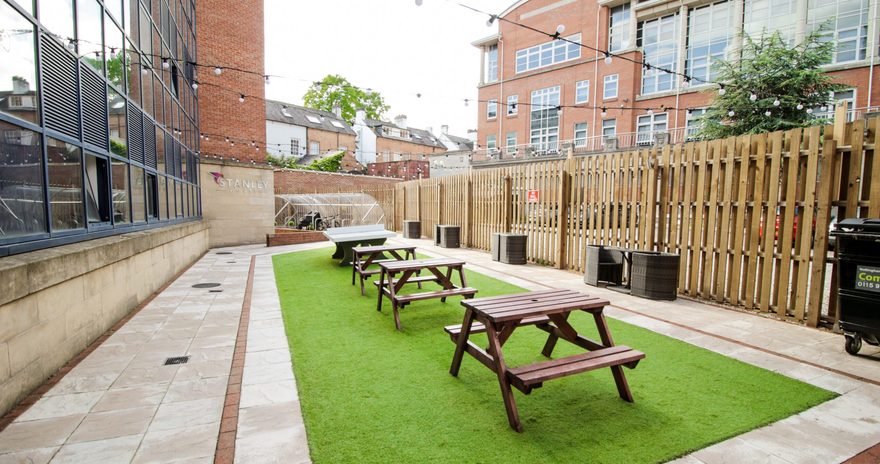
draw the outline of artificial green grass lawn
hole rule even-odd
[[[525,433],[510,430],[495,374],[467,354],[457,379],[448,373],[454,347],[442,326],[462,322],[463,311],[458,298],[414,302],[401,311],[403,331],[395,331],[390,305],[385,299],[382,313],[376,312],[377,289],[370,283],[366,296],[350,284],[351,268],[337,266],[328,248],[275,256],[274,267],[312,458],[315,463],[480,462],[490,463],[589,462],[625,463],[665,461],[788,416],[835,397],[833,393],[610,318],[609,323],[615,342],[643,351],[648,356],[633,370],[624,369],[636,402],[631,404],[620,400],[609,368],[548,382],[528,396],[514,391]],[[547,335],[532,326],[518,329],[503,348],[508,365],[516,366],[545,359],[539,354]],[[520,292],[521,288],[466,270],[469,286],[480,289],[477,297]],[[572,325],[596,339],[595,325],[588,314],[578,312],[571,315]],[[554,354],[558,357],[583,351],[560,340]]]

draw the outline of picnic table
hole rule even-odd
[[[372,265],[390,261],[401,261],[415,259],[415,246],[387,246],[381,245],[379,246],[356,247],[352,248],[353,255],[352,276],[352,285],[355,285],[356,276],[359,276],[361,291],[362,295],[365,295],[364,281],[368,276],[377,274],[381,272],[379,268],[368,269]],[[391,258],[386,258],[385,253],[391,255]],[[403,257],[399,252],[404,252]]]
[[[536,292],[466,300],[461,303],[466,309],[463,324],[444,327],[456,346],[450,371],[453,376],[457,376],[465,351],[497,374],[510,426],[518,432],[523,431],[511,386],[528,395],[546,381],[610,366],[620,398],[633,403],[633,398],[621,366],[634,369],[645,353],[621,345],[615,346],[603,313],[603,307],[608,304],[606,300],[569,290],[549,290]],[[550,358],[559,338],[589,351],[589,352],[512,368],[506,365],[501,348],[518,327],[533,325],[549,334],[542,351],[543,356]],[[568,322],[569,313],[580,309],[592,314],[602,343],[589,339],[579,334]],[[470,339],[470,335],[483,332],[488,336],[488,350],[484,350]]]
[[[352,248],[358,246],[371,246],[382,245],[387,238],[396,236],[394,232],[385,230],[383,225],[378,224],[374,225],[368,225],[330,228],[323,232],[324,236],[336,244],[336,249],[331,258],[340,259],[340,265],[348,265],[352,263],[353,255]]]
[[[378,296],[377,311],[381,311],[383,297],[387,297],[391,301],[396,329],[401,331],[401,325],[399,317],[399,310],[414,301],[438,298],[444,303],[449,296],[463,296],[470,299],[477,293],[477,289],[468,287],[463,269],[464,261],[448,258],[432,258],[430,259],[386,262],[380,263],[380,280],[373,282],[379,289]],[[443,288],[438,291],[423,292],[408,294],[400,294],[402,287],[409,283],[419,283],[428,281],[435,281]],[[461,286],[456,286],[452,281],[452,276],[457,272]],[[423,277],[419,275],[423,271],[427,271],[428,275]]]

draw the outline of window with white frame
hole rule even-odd
[[[602,127],[603,145],[604,143],[604,138],[608,137],[612,137],[616,136],[616,119],[606,119],[602,121]]]
[[[517,136],[517,132],[508,132],[506,135],[506,150],[507,154],[516,155]]]
[[[848,103],[847,120],[850,122],[854,120],[855,113],[854,109],[855,105],[855,88],[843,91],[831,92],[829,96],[830,101],[832,102],[827,105],[816,108],[812,111],[815,118],[826,119],[833,119],[836,107],[842,100]]]
[[[559,119],[560,87],[556,86],[532,91],[531,95],[530,116],[530,136],[529,143],[535,150],[543,152],[557,149],[559,132]]]
[[[516,51],[516,73],[519,73],[559,63],[566,61],[580,58],[581,54],[581,49],[580,45],[581,38],[581,34],[576,34],[566,37],[566,40],[558,39],[521,50]]]
[[[309,145],[309,155],[319,155],[320,153],[320,146],[319,142],[315,141],[311,141]]]
[[[290,147],[291,155],[294,156],[299,156],[300,154],[300,143],[301,143],[300,139],[296,138],[292,138],[290,142]]]
[[[496,99],[492,99],[488,101],[487,106],[487,119],[492,119],[497,117],[497,101]]]
[[[582,147],[586,145],[587,133],[587,123],[576,123],[574,126],[574,143],[575,147]]]
[[[498,44],[492,44],[486,48],[486,82],[494,82],[498,80]]]
[[[496,151],[497,147],[497,137],[495,134],[491,134],[487,136],[487,150],[488,150],[490,154]]]
[[[768,36],[778,31],[785,42],[790,46],[794,44],[796,29],[798,22],[797,8],[798,0],[745,0],[743,28],[744,32],[755,39],[763,35]]]
[[[671,90],[675,87],[675,81],[676,75],[671,73],[678,72],[677,66],[678,32],[678,15],[674,14],[648,21],[640,22],[638,30],[638,44],[643,50],[643,60],[650,68],[646,66],[642,68],[642,79],[641,94],[648,94]],[[663,71],[657,68],[661,68],[670,72]]]
[[[507,108],[506,112],[508,116],[518,115],[518,95],[511,95],[507,97]]]
[[[686,116],[686,139],[689,140],[695,139],[702,127],[703,121],[703,117],[708,109],[705,108],[693,108],[688,110]]]
[[[608,51],[614,52],[626,49],[630,47],[630,34],[629,30],[630,16],[630,3],[624,4],[610,9],[609,24],[609,38]]]
[[[653,142],[655,133],[665,133],[667,129],[667,113],[653,113],[639,116],[637,120],[637,128],[636,143],[641,145],[644,144],[652,144]]]
[[[610,99],[617,98],[618,94],[618,74],[604,76],[603,89],[603,99]]]
[[[732,1],[725,1],[693,9],[688,13],[688,28],[686,74],[694,78],[692,84],[697,85],[717,79],[718,70],[713,68],[714,61],[724,61],[734,28],[734,23]]]
[[[808,27],[815,31],[824,26],[823,39],[835,43],[835,49],[831,62],[836,63],[864,60],[866,56],[868,29],[868,14],[869,0],[809,0],[808,17]]]
[[[589,96],[590,80],[583,80],[581,81],[577,81],[576,84],[575,104],[586,103],[589,101]]]

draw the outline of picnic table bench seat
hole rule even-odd
[[[355,285],[357,279],[360,279],[361,294],[365,296],[365,291],[364,280],[370,276],[381,273],[380,267],[369,268],[371,266],[389,262],[398,261],[415,258],[415,246],[393,246],[381,245],[379,246],[362,246],[352,248],[353,259],[352,266],[352,285]],[[387,253],[391,257],[386,257]]]

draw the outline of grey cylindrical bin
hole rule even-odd
[[[634,251],[631,256],[632,261],[630,281],[631,295],[658,300],[675,300],[677,296],[677,291],[680,260],[680,256],[676,254],[645,251]]]
[[[421,228],[420,221],[412,220],[404,220],[403,223],[404,234],[404,238],[410,238],[417,239],[421,238]]]

